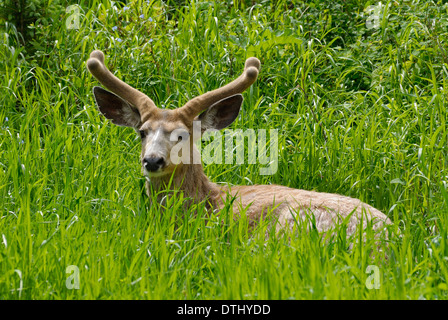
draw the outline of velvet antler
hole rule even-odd
[[[90,58],[87,62],[87,68],[95,78],[109,90],[128,102],[138,109],[142,120],[143,121],[149,118],[151,113],[156,112],[157,108],[153,101],[147,96],[119,79],[110,72],[105,65],[103,52],[96,50],[90,54]]]
[[[254,83],[257,78],[261,63],[256,57],[246,59],[244,72],[236,79],[230,83],[218,89],[206,93],[192,99],[179,109],[179,112],[183,113],[187,118],[192,119],[200,113],[208,108],[213,104],[227,97],[243,92]]]

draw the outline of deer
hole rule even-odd
[[[151,98],[118,78],[106,67],[104,52],[95,49],[86,63],[88,71],[107,89],[97,86],[93,88],[94,98],[100,113],[116,125],[134,128],[141,136],[141,159],[142,171],[146,178],[146,189],[149,196],[150,190],[162,191],[170,187],[180,189],[189,200],[186,206],[196,203],[205,202],[208,210],[220,211],[229,199],[232,199],[231,207],[237,218],[243,210],[252,226],[269,213],[275,223],[276,232],[293,227],[299,220],[303,221],[311,216],[316,229],[320,232],[325,232],[345,222],[347,235],[355,233],[358,228],[365,228],[369,222],[375,232],[379,232],[392,223],[385,214],[372,206],[354,198],[337,194],[296,189],[280,185],[244,185],[238,186],[222,185],[212,182],[206,175],[200,161],[195,163],[193,158],[198,156],[198,149],[193,138],[194,123],[199,123],[201,132],[208,130],[221,130],[232,124],[237,117],[243,102],[242,93],[256,81],[261,65],[260,59],[249,57],[245,62],[244,70],[240,76],[220,88],[205,93],[195,97],[177,109],[162,109],[157,107]],[[179,142],[190,149],[189,161],[179,161],[174,159],[171,151]]]

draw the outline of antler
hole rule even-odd
[[[230,83],[218,89],[206,93],[194,98],[186,103],[186,104],[178,110],[185,114],[187,118],[192,119],[202,111],[205,110],[214,103],[232,95],[243,92],[254,83],[257,78],[261,63],[256,57],[246,59],[244,72],[236,79]]]
[[[140,114],[142,120],[147,118],[151,112],[154,112],[157,108],[153,101],[147,96],[119,79],[110,72],[105,65],[104,60],[104,55],[102,51],[96,50],[90,54],[90,58],[87,62],[87,68],[96,79],[108,89],[137,108]]]

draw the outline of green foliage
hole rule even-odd
[[[36,40],[40,38],[39,29],[51,26],[58,17],[58,16],[63,9],[62,3],[68,1],[56,0],[20,0],[16,1],[10,0],[2,0],[0,3],[0,25],[6,22],[15,26],[20,35],[21,42],[27,49],[32,50],[41,49],[42,42]]]
[[[32,0],[15,7],[8,1],[1,1],[0,70],[0,260],[0,298],[43,299],[289,299],[447,299],[448,216],[447,98],[448,94],[447,5],[440,1],[386,1],[373,17],[369,1],[178,1],[134,0],[124,3],[105,0],[79,1],[78,11],[66,10],[73,2]],[[359,198],[385,212],[393,222],[389,244],[378,254],[371,234],[357,235],[355,239],[345,239],[343,228],[327,235],[299,227],[292,239],[273,236],[265,242],[265,223],[249,234],[247,220],[234,222],[228,208],[208,218],[201,204],[184,213],[182,194],[169,198],[165,208],[150,204],[144,193],[144,181],[139,168],[139,143],[134,130],[113,126],[98,114],[91,93],[96,82],[87,71],[84,63],[95,48],[105,51],[108,66],[120,78],[146,93],[162,108],[175,108],[197,95],[225,84],[241,72],[245,58],[255,55],[263,62],[259,79],[246,93],[242,112],[231,128],[279,129],[279,169],[274,176],[259,176],[260,164],[211,164],[205,168],[212,181],[226,181],[232,184],[280,184],[298,188],[339,193]],[[368,265],[378,266],[382,276],[380,289],[367,289]],[[80,290],[69,290],[65,285],[70,264],[80,269]]]

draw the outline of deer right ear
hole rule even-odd
[[[239,113],[243,100],[243,96],[240,94],[236,94],[229,97],[223,99],[217,102],[211,106],[205,111],[196,118],[196,119],[201,121],[201,129],[204,133],[205,130],[220,130],[227,127],[234,122]]]
[[[106,118],[111,120],[116,125],[138,128],[142,125],[141,120],[140,112],[129,103],[123,99],[112,93],[100,87],[97,86],[93,88],[93,91],[96,103],[100,111]]]

